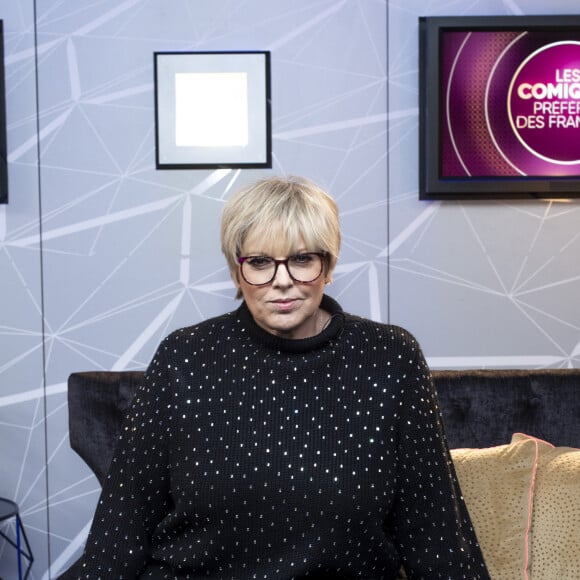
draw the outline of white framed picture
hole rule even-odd
[[[268,168],[272,166],[271,147],[271,122],[270,53],[265,51],[229,52],[154,52],[155,84],[156,169],[252,168]]]

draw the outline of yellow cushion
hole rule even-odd
[[[535,484],[532,519],[531,542],[531,580],[549,580],[580,579],[580,450],[566,447],[555,447],[545,442],[539,441],[539,458]],[[525,436],[520,435],[517,439],[522,440]]]
[[[491,577],[495,580],[505,580],[528,579],[530,544],[529,534],[531,525],[534,481],[537,464],[539,443],[532,437],[504,445],[482,449],[453,449],[451,453],[465,501]]]

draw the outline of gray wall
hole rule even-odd
[[[580,260],[580,203],[512,202],[472,203],[426,203],[417,200],[417,17],[441,10],[448,14],[518,14],[580,12],[580,5],[569,0],[497,0],[429,2],[422,0],[80,0],[0,0],[5,35],[10,183],[10,205],[0,207],[0,495],[18,500],[36,557],[32,578],[50,578],[79,554],[100,488],[82,461],[69,449],[65,381],[71,371],[98,369],[141,369],[147,364],[158,341],[171,330],[236,307],[234,292],[219,249],[218,224],[221,207],[232,190],[270,171],[155,171],[152,52],[166,50],[272,50],[274,173],[305,174],[329,189],[339,201],[345,242],[331,293],[350,311],[405,326],[418,337],[432,367],[580,367]],[[0,577],[15,578],[12,550],[4,543],[0,547]]]

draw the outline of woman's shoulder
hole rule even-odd
[[[343,348],[346,357],[356,357],[359,365],[365,365],[369,368],[374,368],[390,377],[394,377],[397,384],[406,385],[414,384],[416,380],[422,380],[428,375],[428,368],[420,345],[412,333],[402,326],[374,321],[369,319],[354,315],[346,315],[343,336]]]
[[[194,324],[176,329],[166,336],[160,345],[163,347],[175,347],[178,345],[189,345],[197,343],[205,343],[230,337],[233,331],[237,320],[236,311],[233,311],[203,320]]]
[[[344,338],[359,352],[374,352],[380,359],[388,355],[389,360],[401,360],[424,364],[424,355],[420,343],[409,330],[396,324],[378,322],[370,319],[354,315],[345,314]]]
[[[396,324],[379,322],[366,318],[360,316],[347,313],[345,316],[345,330],[357,335],[364,337],[371,337],[378,341],[392,341],[403,344],[407,343],[418,346],[418,342],[414,335],[407,329]]]

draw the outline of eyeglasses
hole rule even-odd
[[[290,256],[284,259],[275,259],[269,256],[252,256],[238,257],[238,261],[243,279],[250,285],[259,286],[270,284],[275,278],[279,265],[283,264],[286,268],[290,277],[296,282],[301,283],[306,283],[313,282],[320,277],[323,272],[325,252],[306,252]]]

